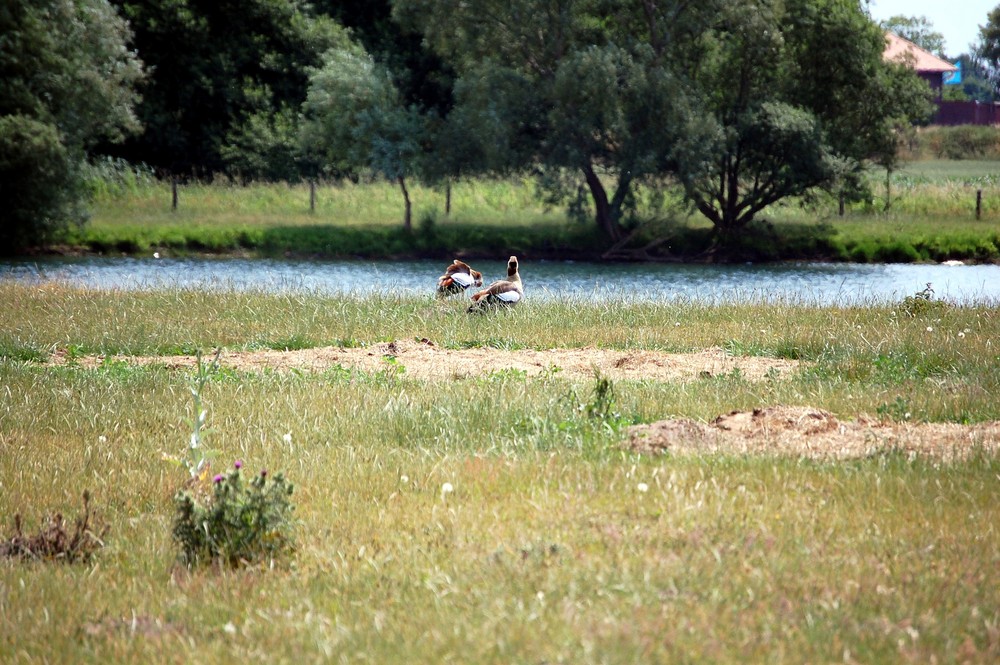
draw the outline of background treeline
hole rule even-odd
[[[10,250],[57,240],[86,219],[87,164],[105,158],[148,167],[160,178],[189,182],[222,178],[239,183],[345,178],[385,180],[397,187],[403,229],[413,228],[411,190],[415,183],[444,185],[469,177],[532,176],[543,200],[595,225],[605,247],[624,249],[648,219],[638,204],[656,195],[672,198],[707,220],[720,244],[744,237],[759,213],[780,200],[824,192],[864,201],[869,164],[893,168],[901,131],[930,117],[929,90],[905,65],[883,62],[883,33],[856,0],[708,0],[699,3],[592,0],[316,0],[8,0],[0,14],[0,195],[9,211],[0,227],[0,247]]]

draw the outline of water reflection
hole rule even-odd
[[[737,300],[787,300],[812,304],[848,304],[894,301],[923,289],[927,283],[932,283],[936,296],[954,302],[1000,304],[1000,265],[955,266],[904,264],[859,264],[797,263],[730,265],[616,264],[522,261],[522,273],[529,298],[549,299],[628,300],[726,302]],[[124,290],[174,287],[227,290],[297,291],[364,295],[377,293],[430,294],[446,261],[324,261],[228,258],[223,259],[122,258],[86,257],[0,261],[0,278],[34,282],[60,281],[81,286]],[[506,255],[495,261],[471,261],[488,281],[505,275]]]

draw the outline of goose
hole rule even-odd
[[[515,305],[523,298],[524,294],[522,282],[518,270],[518,260],[516,256],[511,256],[508,261],[507,274],[506,279],[497,280],[490,284],[486,289],[479,291],[472,296],[472,304],[468,307],[468,312],[482,311],[487,308],[508,307]]]
[[[438,278],[438,284],[437,293],[440,298],[462,292],[471,286],[482,286],[483,282],[482,275],[479,271],[474,270],[467,264],[455,258],[452,263],[447,267],[444,274]]]

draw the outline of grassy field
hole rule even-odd
[[[323,183],[317,188],[316,209],[310,213],[308,185],[258,184],[246,187],[225,184],[180,186],[178,210],[171,210],[171,185],[151,178],[120,174],[96,182],[92,223],[68,239],[70,244],[95,252],[247,252],[267,255],[384,256],[422,256],[448,259],[456,251],[472,256],[492,255],[498,246],[527,256],[599,257],[608,245],[590,222],[571,221],[562,208],[543,205],[530,180],[462,181],[452,187],[451,213],[445,215],[445,191],[413,184],[414,233],[402,231],[403,199],[397,187],[387,183]],[[761,214],[762,225],[751,231],[733,258],[758,260],[819,259],[866,262],[966,260],[1000,262],[1000,161],[936,161],[908,162],[886,182],[884,174],[872,173],[872,200],[848,205],[842,218],[835,197],[825,195],[811,201],[787,200]],[[640,243],[667,232],[673,237],[670,248],[679,257],[695,257],[711,243],[708,222],[679,205],[655,209],[643,189],[640,214],[651,222]],[[980,219],[976,219],[976,191],[982,190]]]
[[[0,653],[4,662],[531,662],[951,662],[992,663],[1000,659],[1000,459],[984,453],[949,463],[882,450],[866,459],[844,462],[745,456],[639,456],[620,447],[622,425],[682,415],[706,421],[720,413],[770,404],[811,405],[849,418],[862,413],[897,419],[971,423],[1000,419],[1000,317],[995,303],[965,307],[906,302],[829,309],[789,304],[530,303],[498,317],[465,317],[458,301],[441,306],[421,298],[332,299],[312,294],[216,293],[174,288],[147,292],[95,291],[0,282],[0,536],[16,513],[34,530],[49,512],[77,515],[84,489],[111,532],[90,565],[0,560]],[[612,408],[588,417],[598,382],[568,380],[555,368],[532,380],[513,372],[445,381],[418,381],[396,366],[372,374],[336,367],[321,373],[216,371],[204,390],[215,473],[240,458],[249,470],[283,471],[295,485],[298,552],[271,568],[185,570],[170,536],[174,495],[186,476],[162,457],[182,454],[191,432],[191,372],[109,359],[90,370],[71,360],[93,354],[171,354],[222,345],[230,349],[354,346],[425,337],[444,347],[537,348],[598,346],[686,351],[718,344],[734,353],[801,359],[808,364],[798,373],[751,381],[736,374],[677,382],[616,382]],[[58,367],[45,363],[56,352],[71,361]]]

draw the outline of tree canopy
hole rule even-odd
[[[32,172],[44,187],[17,187],[18,204],[43,220],[75,217],[79,165],[91,150],[151,165],[165,174],[207,178],[219,173],[238,179],[294,180],[321,172],[338,175],[377,174],[400,184],[410,225],[407,179],[437,181],[470,175],[534,174],[549,201],[591,217],[613,245],[626,242],[640,221],[634,213],[640,190],[675,188],[725,236],[740,231],[771,203],[819,189],[851,189],[865,159],[893,166],[897,127],[925,116],[927,87],[905,66],[884,63],[882,31],[853,0],[319,0],[12,0],[1,21],[0,165],[8,175],[2,187]],[[991,42],[995,19],[983,31],[982,58],[997,58]],[[927,23],[910,25],[921,39],[934,37]],[[58,197],[46,191],[61,182]]]
[[[711,0],[697,3],[675,0],[665,2],[578,0],[396,0],[396,17],[417,27],[457,73],[453,122],[476,125],[479,139],[470,154],[491,170],[535,168],[553,189],[572,192],[580,181],[589,191],[597,223],[614,243],[626,233],[622,221],[636,184],[666,178],[678,179],[689,201],[725,236],[743,228],[769,204],[822,187],[830,188],[857,175],[865,158],[890,165],[895,154],[897,125],[929,114],[928,89],[908,68],[883,62],[884,39],[880,30],[853,0]]]
[[[0,225],[0,247],[13,250],[51,238],[68,224],[83,221],[81,167],[89,150],[100,140],[115,141],[140,128],[133,110],[137,99],[134,87],[143,74],[137,55],[125,47],[129,36],[127,26],[106,0],[8,0],[0,14],[0,198],[5,208]]]
[[[302,138],[305,152],[315,155],[331,169],[342,172],[367,169],[399,183],[405,202],[404,227],[411,228],[411,208],[406,182],[407,177],[417,172],[422,133],[421,118],[416,110],[405,106],[388,72],[380,66],[361,48],[344,48],[330,50],[324,57],[324,65],[313,72],[307,99],[303,107],[305,118],[302,129]]]
[[[881,30],[868,19],[853,0],[793,0],[770,2],[735,0],[719,7],[712,24],[702,32],[698,57],[691,79],[691,102],[675,152],[674,169],[688,197],[724,237],[740,230],[767,206],[785,198],[804,194],[815,188],[832,188],[856,180],[866,158],[890,167],[896,158],[896,124],[907,124],[930,115],[929,90],[907,67],[883,61],[884,40]]]
[[[945,42],[943,34],[935,30],[931,21],[925,16],[916,17],[903,15],[894,15],[880,24],[882,28],[912,42],[923,49],[941,57],[946,57],[944,47]]]
[[[299,0],[113,0],[134,29],[136,49],[151,73],[142,90],[143,100],[137,111],[146,131],[109,152],[136,162],[144,162],[171,174],[210,177],[220,172],[244,178],[294,179],[299,175],[294,167],[298,112],[306,94],[309,67],[319,66],[321,54],[345,40],[344,32],[331,20],[313,14],[309,6]]]
[[[975,59],[990,81],[995,92],[1000,90],[1000,5],[996,5],[988,14],[984,25],[980,25],[979,36],[979,41],[974,52]]]

